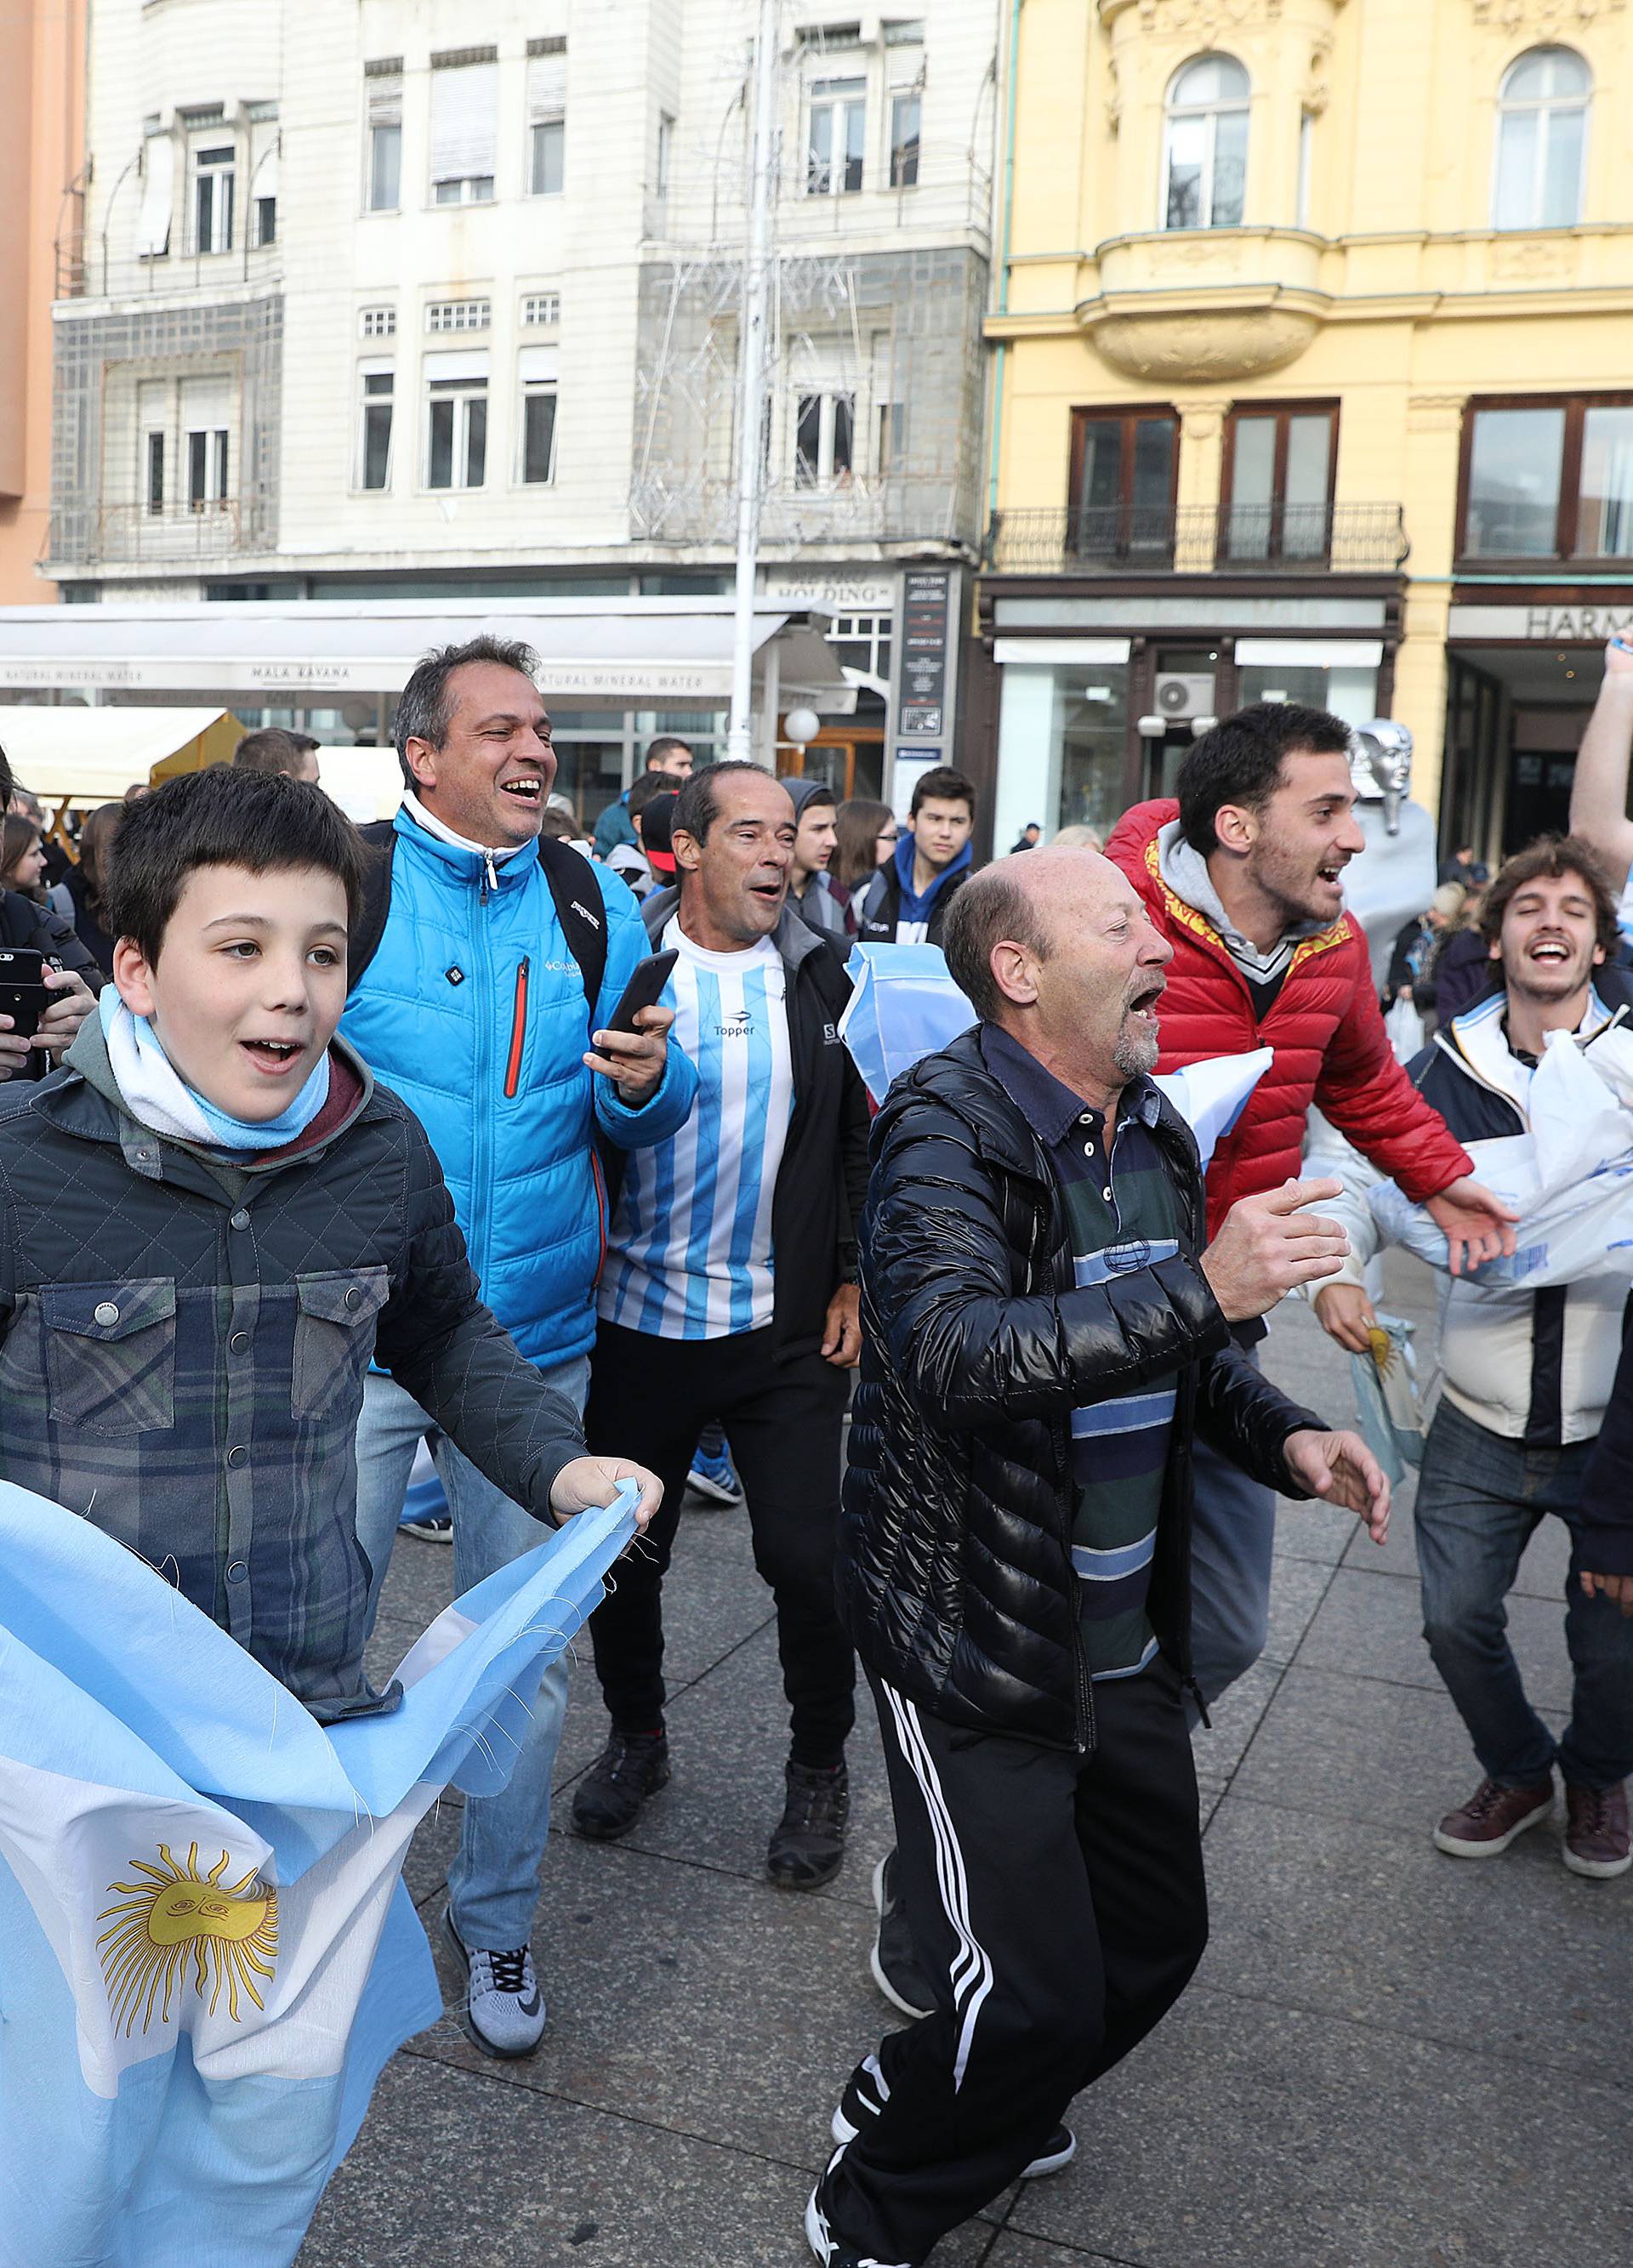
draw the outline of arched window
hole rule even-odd
[[[1249,116],[1249,78],[1244,67],[1227,55],[1206,55],[1189,62],[1174,77],[1167,94],[1164,226],[1171,229],[1238,226],[1243,217]]]
[[[1499,231],[1573,225],[1580,217],[1587,122],[1592,80],[1586,63],[1572,50],[1558,46],[1534,48],[1515,61],[1504,77],[1498,98],[1493,192],[1493,226]]]

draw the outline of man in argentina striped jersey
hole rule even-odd
[[[669,830],[680,884],[642,908],[653,945],[679,955],[663,998],[676,1011],[675,1042],[697,1065],[699,1095],[685,1127],[625,1167],[610,1212],[587,1436],[609,1435],[664,1476],[666,1506],[648,1531],[651,1549],[622,1562],[610,1595],[590,1621],[596,1668],[612,1722],[609,1743],[574,1794],[573,1827],[590,1839],[613,1839],[632,1829],[645,1800],[669,1780],[661,1589],[701,1429],[719,1419],[746,1491],[757,1566],[772,1590],[792,1734],[784,1811],[771,1837],[766,1872],[775,1886],[802,1890],[831,1879],[842,1863],[847,1806],[845,1744],[853,1721],[854,1659],[837,1616],[832,1583],[844,1416],[858,1349],[855,1225],[866,1185],[868,1100],[837,1027],[849,993],[842,946],[810,928],[787,903],[796,818],[788,790],[758,766],[730,762],[699,771],[680,792]]]
[[[1180,1995],[1208,1933],[1197,1795],[1185,1709],[1189,1657],[1191,1448],[1202,1439],[1270,1488],[1348,1505],[1383,1540],[1389,1490],[1363,1443],[1293,1405],[1232,1343],[1230,1324],[1267,1312],[1293,1285],[1334,1273],[1348,1246],[1336,1225],[1302,1209],[1340,1184],[1297,1181],[1236,1203],[1209,1243],[1195,1141],[1150,1079],[1170,945],[1119,869],[1088,850],[1048,849],[1008,858],[967,882],[948,916],[945,954],[981,1023],[897,1079],[876,1120],[861,1240],[863,1347],[838,1554],[839,1609],[875,1690],[893,1800],[898,1884],[929,2007],[855,2069],[832,2120],[837,2151],[807,2206],[808,2242],[828,2268],[917,2268],[939,2239],[1021,2177],[1064,2167],[1076,2145],[1060,2119],[1072,2096],[1129,2052]]]

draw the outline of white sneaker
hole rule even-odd
[[[498,1953],[464,1946],[452,1921],[451,1908],[445,1908],[442,1918],[443,1934],[467,1972],[468,1990],[462,2021],[471,2040],[484,2052],[498,2058],[513,2059],[534,2054],[542,2041],[547,2017],[529,1945]]]

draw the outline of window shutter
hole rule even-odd
[[[489,357],[485,350],[464,350],[430,351],[423,357],[422,372],[427,384],[486,381],[489,367]]]
[[[558,350],[553,347],[536,346],[521,349],[520,357],[520,376],[524,384],[555,381],[558,374]]]
[[[493,176],[497,171],[499,69],[497,63],[481,63],[433,70],[432,86],[432,180],[433,183]]]
[[[371,127],[400,126],[402,122],[403,82],[401,72],[373,76],[367,81],[368,100],[368,122]]]
[[[167,252],[172,220],[175,145],[171,136],[164,134],[148,136],[144,148],[144,185],[137,224],[137,256],[159,256]]]
[[[278,195],[280,154],[278,143],[274,141],[264,154],[257,158],[254,170],[252,193],[256,198],[275,198]]]
[[[565,54],[529,57],[528,66],[528,117],[529,125],[550,122],[565,117],[567,66]]]

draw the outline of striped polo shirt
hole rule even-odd
[[[1164,1154],[1152,1132],[1159,1110],[1158,1092],[1144,1077],[1133,1079],[1122,1090],[1108,1160],[1103,1112],[1086,1104],[1005,1031],[986,1024],[980,1037],[985,1061],[1038,1135],[1060,1183],[1079,1287],[1143,1269],[1178,1254],[1183,1210]],[[1146,1606],[1170,1447],[1179,1373],[1177,1368],[1147,1379],[1134,1390],[1075,1409],[1071,1422],[1075,1496],[1072,1559],[1080,1580],[1083,1634],[1091,1675],[1097,1681],[1132,1675],[1144,1668],[1158,1652]]]

